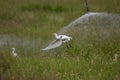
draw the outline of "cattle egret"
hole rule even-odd
[[[48,50],[61,46],[62,43],[70,42],[69,41],[73,38],[65,35],[60,35],[56,33],[53,33],[54,37],[55,35],[56,40],[55,40],[49,44],[46,48],[42,49],[43,50]]]
[[[117,63],[118,55],[119,54],[114,54],[114,59],[112,60],[116,63]]]
[[[15,48],[12,48],[12,53],[14,57],[17,57],[17,53],[15,53]]]

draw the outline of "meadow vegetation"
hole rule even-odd
[[[39,50],[43,48],[53,39],[53,37],[50,33],[57,32],[72,21],[84,14],[86,13],[86,10],[84,4],[84,0],[46,0],[0,0],[0,39],[2,39],[1,35],[7,36],[11,39],[11,43],[16,43],[14,44],[9,44],[4,46],[0,46],[0,80],[119,80],[120,78],[120,62],[119,64],[120,58],[120,25],[114,26],[118,28],[114,28],[112,25],[110,29],[104,29],[111,33],[110,35],[106,40],[104,37],[98,36],[102,31],[100,32],[98,28],[97,28],[93,25],[89,25],[88,31],[89,32],[85,33],[83,28],[79,36],[77,32],[73,34],[72,33],[68,31],[68,35],[69,34],[74,38],[71,42],[71,47],[69,48],[68,49],[64,43],[60,48],[56,48],[56,49],[44,52]],[[120,1],[118,0],[88,0],[89,7],[91,12],[103,12],[114,13],[119,15],[120,13]],[[11,47],[15,47],[19,57],[15,58],[13,57],[11,53]],[[114,55],[118,53],[118,62],[114,62]],[[78,36],[80,40],[77,40]],[[101,41],[99,41],[99,38],[101,38]]]

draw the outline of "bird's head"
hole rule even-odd
[[[15,48],[12,48],[12,50],[15,50]]]
[[[114,54],[115,57],[119,56],[117,55],[119,54]]]
[[[52,33],[52,35],[57,35],[57,33]]]

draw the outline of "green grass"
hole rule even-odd
[[[77,80],[81,79],[90,80],[88,79],[94,80],[98,79],[99,80],[103,79],[104,80],[109,79],[114,80],[118,80],[119,78],[119,64],[110,64],[111,62],[110,58],[107,55],[104,59],[100,53],[96,55],[95,54],[93,55],[97,57],[90,56],[92,57],[90,58],[84,56],[72,57],[59,57],[61,58],[55,57],[43,57],[39,56],[31,57],[21,57],[15,61],[16,62],[12,64],[10,68],[8,68],[7,77],[6,75],[4,79],[9,78],[10,80],[17,79],[34,79],[39,80],[37,79],[44,80],[55,80],[53,79],[62,80]]]
[[[3,80],[119,80],[120,78],[120,64],[119,62],[120,58],[118,55],[118,63],[110,64],[112,63],[114,58],[114,54],[116,54],[120,55],[120,35],[119,37],[120,30],[119,25],[110,25],[110,26],[106,28],[106,26],[98,26],[97,29],[95,25],[91,25],[87,26],[90,27],[87,32],[83,29],[79,32],[79,36],[76,30],[68,31],[68,34],[74,38],[71,42],[72,47],[69,50],[64,43],[61,47],[60,47],[50,51],[45,51],[47,52],[40,51],[40,49],[45,47],[52,40],[53,36],[49,34],[56,32],[57,32],[72,21],[79,17],[85,13],[86,13],[83,0],[50,0],[46,1],[42,0],[19,0],[21,1],[15,0],[10,0],[4,1],[6,0],[0,0],[0,35],[5,35],[9,37],[7,40],[12,39],[13,44],[15,42],[17,45],[14,44],[1,47],[0,48],[0,79]],[[91,13],[92,12],[102,12],[115,13],[120,14],[120,1],[118,0],[108,0],[94,0],[88,0]],[[16,47],[16,52],[18,53],[19,57],[16,59],[12,56],[10,51],[12,47]],[[101,34],[104,29],[112,36],[106,37],[106,35]],[[99,27],[103,27],[100,30]],[[1,36],[0,39],[2,39]],[[105,37],[100,37],[103,36]]]

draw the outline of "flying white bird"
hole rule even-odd
[[[69,42],[69,41],[73,38],[65,35],[60,35],[56,33],[53,33],[54,37],[55,35],[56,40],[55,40],[49,44],[46,48],[42,49],[43,50],[48,50],[58,47],[63,43]]]
[[[12,48],[12,53],[14,57],[17,57],[17,53],[15,53],[15,48]]]

